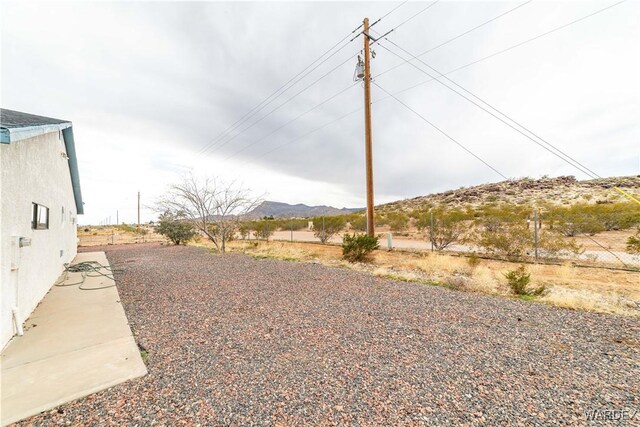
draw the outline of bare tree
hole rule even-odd
[[[447,212],[434,209],[432,217],[431,212],[419,218],[417,225],[420,230],[426,230],[428,239],[436,250],[441,251],[458,241],[464,230],[463,221],[465,218],[465,213],[455,210]]]
[[[313,220],[314,236],[320,240],[322,244],[326,244],[330,239],[341,231],[346,226],[346,220],[344,216],[331,216],[327,217],[315,217]]]
[[[247,213],[259,204],[260,199],[252,197],[249,190],[232,183],[228,184],[221,182],[214,178],[207,178],[199,179],[189,174],[178,184],[171,185],[167,194],[158,200],[156,204],[156,209],[161,212],[170,212],[178,218],[189,221],[201,233],[212,241],[216,247],[221,253],[225,253],[226,242],[232,237],[238,225],[241,216]]]

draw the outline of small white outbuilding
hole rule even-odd
[[[0,349],[5,347],[12,337],[21,331],[22,325],[54,283],[64,269],[64,264],[72,261],[77,251],[77,215],[83,214],[83,205],[71,122],[4,109],[0,109],[0,304],[1,311],[0,326]]]

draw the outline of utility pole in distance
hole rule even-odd
[[[369,21],[366,17],[363,22],[364,54],[364,76],[365,108],[365,147],[366,169],[367,215],[367,234],[373,238],[375,232],[374,223],[373,171],[372,160],[372,137],[371,114],[371,104],[370,83],[371,79],[370,60],[370,50]]]
[[[138,192],[137,197],[137,226],[139,229],[140,225],[140,192]]]

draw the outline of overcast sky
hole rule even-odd
[[[143,205],[150,205],[167,187],[186,173],[207,174],[243,184],[267,199],[285,202],[355,207],[364,206],[364,124],[362,83],[353,83],[353,73],[363,37],[342,42],[324,58],[331,57],[226,137],[215,140],[222,132],[356,28],[366,15],[373,22],[401,3],[397,2],[143,2],[2,2],[1,106],[5,108],[73,121],[85,210],[81,223],[98,223],[119,211],[120,221],[135,222],[136,192],[142,193]],[[603,176],[640,174],[640,2],[627,1],[589,18],[448,75],[451,80],[474,93]],[[382,34],[399,25],[375,50],[372,66],[375,83],[394,94],[430,77],[407,63],[376,78],[379,73],[404,62],[400,57],[424,52],[524,3],[521,7],[420,57],[442,74],[498,52],[616,3],[612,1],[467,2],[442,0],[426,10],[427,2],[407,2],[372,28]],[[372,85],[375,201],[379,203],[503,179],[500,175],[460,148],[401,104]],[[445,87],[433,81],[400,93],[397,97],[507,177],[575,175],[581,180],[587,177]],[[282,128],[278,128],[348,87],[343,93]],[[157,215],[145,208],[142,220],[152,220]],[[422,63],[415,65],[434,74]]]

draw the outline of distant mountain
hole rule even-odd
[[[376,206],[376,211],[382,214],[395,211],[409,212],[430,205],[439,205],[451,208],[477,207],[488,204],[503,203],[521,205],[563,205],[568,206],[578,203],[609,203],[628,200],[612,188],[616,186],[632,194],[637,194],[640,189],[640,176],[624,176],[580,181],[572,176],[546,177],[539,179],[524,178],[479,185],[401,200]],[[286,218],[298,218],[343,215],[355,212],[363,212],[365,208],[337,208],[329,206],[308,206],[304,204],[293,205],[274,201],[265,201],[243,217],[247,219],[259,219],[263,217]]]
[[[364,208],[344,208],[340,209],[329,206],[310,206],[303,204],[299,204],[293,205],[285,203],[270,201],[264,201],[258,206],[243,217],[247,219],[258,219],[267,216],[272,216],[275,218],[301,218],[319,216],[332,216],[348,214],[354,212],[362,211]]]

